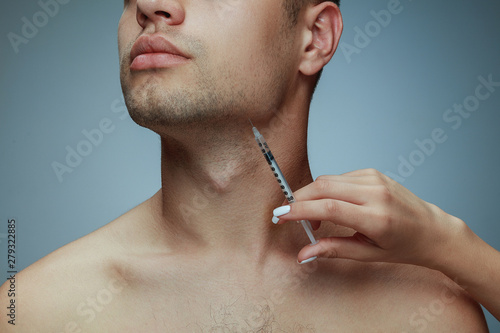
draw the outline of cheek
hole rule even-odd
[[[224,21],[214,25],[218,29],[212,29],[206,39],[214,42],[209,43],[210,53],[217,56],[216,61],[224,66],[238,67],[238,71],[247,73],[259,71],[260,68],[265,67],[269,60],[274,43],[272,30],[265,31],[259,22],[248,20],[248,17],[242,17],[230,16]]]
[[[119,24],[118,27],[118,47],[120,59],[122,58],[122,54],[124,45],[126,45],[125,38],[124,26],[123,19],[121,19]]]
[[[258,60],[272,43],[275,27],[277,25],[276,20],[273,16],[266,14],[270,8],[262,8],[263,6],[247,0],[219,0],[215,1],[203,2],[204,6],[195,7],[193,17],[198,14],[206,18],[202,28],[197,21],[193,26],[198,26],[198,30],[199,36],[204,36],[210,43],[210,48],[212,52],[220,57],[243,63],[248,59]],[[211,12],[215,15],[206,16],[206,12]],[[201,7],[204,7],[202,12],[198,12]]]
[[[118,29],[118,44],[119,56],[121,60],[123,56],[125,56],[130,44],[134,41],[135,35],[139,32],[136,32],[138,25],[135,19],[135,15],[127,12],[124,12],[119,22]]]

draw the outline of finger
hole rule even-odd
[[[366,169],[361,169],[348,172],[341,174],[344,176],[353,177],[366,176],[371,176],[373,175],[378,176],[383,175],[382,173],[375,169],[371,168],[364,168]]]
[[[321,225],[321,221],[319,220],[309,220],[310,223],[313,230],[317,230],[319,229]],[[283,224],[290,221],[286,220],[281,220],[275,216],[274,215],[272,220],[274,224]],[[297,222],[299,222],[298,220]]]
[[[357,231],[364,233],[369,234],[370,221],[374,219],[373,210],[367,207],[354,204],[342,201],[329,199],[320,199],[322,200],[304,201],[299,201],[287,206],[280,207],[274,210],[273,214],[279,218],[279,225],[287,221],[308,220],[330,221],[336,224],[351,228]]]
[[[382,173],[375,169],[371,168],[372,169],[365,169],[357,170],[345,173],[341,176],[347,177],[356,178],[364,177],[362,178],[370,178],[374,183],[375,184],[388,183],[386,182],[394,181],[390,177]]]
[[[350,237],[333,237],[323,238],[314,246],[307,245],[299,252],[298,257],[299,262],[303,261],[314,256],[326,258],[335,258],[350,259],[367,262],[371,261],[376,262],[384,261],[384,250],[383,250],[374,244],[368,241],[366,236],[365,236],[358,233]]]
[[[321,221],[311,220],[313,221],[309,221],[311,224],[311,228],[312,226],[313,231],[315,231],[319,229],[321,225]],[[284,220],[280,221],[282,220],[277,219],[277,222],[275,224],[283,224],[290,221]],[[274,223],[274,221],[272,222]]]
[[[334,181],[343,183],[347,183],[365,185],[376,184],[380,183],[380,178],[377,174],[351,172],[351,173],[340,175],[324,175],[317,177],[315,181],[319,181],[324,180]]]
[[[374,185],[366,184],[361,184],[342,182],[336,181],[334,178],[330,179],[325,177],[302,188],[294,193],[294,195],[297,201],[325,199],[326,198],[340,200],[360,205],[367,203],[370,197],[371,192],[370,189]]]

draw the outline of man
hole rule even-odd
[[[272,210],[283,203],[283,196],[253,140],[249,119],[264,133],[292,189],[299,189],[312,182],[307,159],[306,134],[309,104],[320,72],[333,56],[342,31],[342,21],[338,5],[329,1],[274,0],[250,1],[236,0],[126,0],[119,28],[119,43],[122,87],[130,114],[137,123],[159,133],[162,141],[162,187],[153,197],[102,228],[56,251],[22,271],[16,278],[18,319],[15,327],[2,320],[1,332],[404,332],[425,331],[482,332],[487,330],[481,311],[462,289],[440,273],[415,266],[325,259],[318,259],[303,265],[297,264],[297,252],[309,242],[303,228],[293,223],[277,225],[271,224]],[[317,238],[354,235],[354,230],[324,222],[315,233]],[[375,171],[360,171],[344,177],[368,174],[380,178]],[[3,300],[10,286],[5,283],[0,292]]]

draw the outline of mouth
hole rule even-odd
[[[144,35],[139,37],[134,44],[131,50],[130,55],[131,62],[130,65],[130,70],[135,71],[159,68],[168,68],[178,66],[189,62],[190,57],[179,49],[164,37],[158,34],[151,35]]]

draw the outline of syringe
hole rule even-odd
[[[281,188],[281,189],[289,203],[294,203],[295,199],[291,189],[288,184],[273,155],[270,150],[268,145],[264,138],[252,123],[252,129],[256,140],[270,167]],[[309,220],[302,220],[300,221],[296,221],[301,223],[307,234],[311,242],[311,246],[319,242],[317,241],[312,233],[312,228]]]

